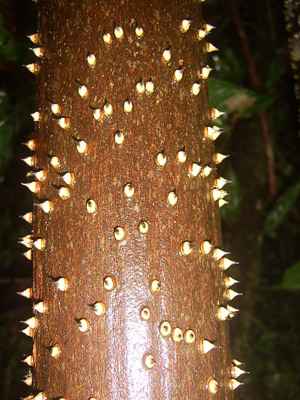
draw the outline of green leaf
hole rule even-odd
[[[300,193],[300,181],[288,189],[288,191],[283,194],[277,201],[273,208],[269,213],[266,218],[264,222],[263,231],[264,233],[269,234],[273,233],[284,221],[286,217],[290,211],[293,207]]]
[[[300,290],[300,260],[294,264],[287,269],[284,274],[282,281],[282,287],[283,289],[292,290]]]
[[[276,97],[263,95],[230,82],[223,80],[212,78],[208,79],[209,86],[210,100],[211,106],[229,113],[235,113],[240,115],[240,117],[247,118],[268,107],[274,102],[275,98]]]

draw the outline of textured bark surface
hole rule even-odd
[[[47,239],[44,251],[33,249],[34,276],[33,297],[35,303],[44,301],[48,309],[43,313],[35,312],[39,325],[34,334],[34,356],[33,377],[35,394],[43,390],[48,399],[64,397],[69,400],[96,399],[115,400],[176,399],[180,400],[231,399],[233,394],[228,387],[230,375],[230,360],[227,322],[217,319],[218,305],[224,305],[224,273],[210,254],[201,253],[201,243],[206,239],[219,248],[221,244],[218,204],[213,201],[211,192],[216,174],[215,169],[208,177],[190,176],[189,167],[192,162],[213,167],[214,142],[203,138],[204,127],[211,124],[206,82],[201,79],[201,68],[206,65],[204,41],[197,40],[196,31],[203,26],[200,4],[191,0],[153,1],[100,1],[40,0],[39,5],[39,24],[40,44],[46,52],[39,62],[38,85],[38,109],[42,117],[36,128],[36,153],[35,168],[46,171],[47,179],[41,183],[36,203],[51,199],[54,211],[46,214],[39,205],[34,207],[34,237]],[[174,342],[172,335],[175,328],[194,331],[194,343]],[[201,355],[199,344],[201,337],[223,347]],[[152,78],[155,92],[138,94],[134,86],[142,79],[145,85]],[[111,116],[101,115],[98,121],[93,117],[94,108],[102,110],[106,100],[114,107]],[[162,321],[169,321],[173,332],[166,339],[159,333]],[[89,305],[102,301],[107,309],[103,316],[97,316]],[[194,247],[190,255],[181,255],[180,248],[183,241],[190,241]],[[213,377],[219,384],[219,391],[213,395],[208,392],[207,384]],[[62,277],[68,280],[68,291],[59,290],[54,280]],[[168,205],[166,198],[170,191],[176,191],[178,200],[175,206]],[[132,198],[125,197],[123,189],[128,182],[136,189]],[[104,278],[111,276],[116,286],[110,292],[104,288]],[[116,241],[115,227],[123,227],[126,233],[125,240]],[[81,333],[77,321],[83,318],[89,322],[89,331]],[[192,24],[186,33],[180,30],[181,20],[192,18]],[[183,148],[187,153],[186,163],[178,163],[175,155]],[[200,95],[193,96],[190,90],[193,82],[201,82]],[[74,174],[75,182],[68,186],[61,176],[67,172]],[[59,187],[69,187],[70,198],[63,200],[59,195]],[[57,123],[61,117],[70,118],[70,129],[64,129]],[[157,166],[156,155],[161,152],[167,157],[164,167]],[[120,41],[114,34],[114,23],[122,27],[124,35]],[[174,79],[173,72],[183,66],[183,79],[177,83]],[[149,290],[153,279],[161,283],[159,292],[154,294]],[[86,212],[88,199],[94,200],[97,210],[93,213]],[[146,355],[153,355],[155,362],[153,368],[145,368]],[[162,52],[170,47],[172,57],[169,63],[163,61]],[[114,141],[116,131],[124,133],[124,142],[121,146]],[[141,311],[146,306],[151,312],[150,320],[141,319]],[[77,151],[78,139],[88,144],[84,154]],[[150,229],[143,235],[139,230],[140,221],[146,221]],[[54,155],[60,159],[60,168],[53,168],[49,162]],[[60,104],[61,112],[55,116],[51,111],[51,103]],[[133,112],[124,113],[124,101],[132,101]],[[60,346],[59,358],[51,357],[51,346]],[[78,91],[79,85],[85,85],[89,96],[82,98]],[[93,69],[86,60],[90,52],[97,58]],[[103,41],[103,31],[111,33],[111,45]],[[135,31],[137,25],[143,28],[143,37],[138,37]]]

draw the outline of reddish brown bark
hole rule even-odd
[[[54,209],[49,215],[38,206],[34,207],[34,237],[47,239],[44,251],[33,249],[34,276],[33,297],[35,304],[42,300],[48,308],[44,313],[35,312],[40,326],[34,330],[33,377],[35,393],[44,392],[48,399],[64,397],[69,400],[96,399],[116,400],[175,399],[233,399],[228,384],[230,377],[230,354],[227,322],[217,319],[218,305],[224,305],[224,273],[210,254],[201,253],[201,243],[207,240],[217,247],[221,245],[219,210],[211,192],[216,174],[214,170],[208,177],[190,176],[189,167],[193,162],[214,167],[212,160],[214,149],[212,141],[204,139],[204,128],[211,123],[206,82],[200,78],[201,69],[205,64],[205,42],[197,40],[196,31],[203,26],[199,3],[190,0],[154,1],[96,1],[40,0],[39,5],[39,26],[40,42],[45,51],[39,63],[38,84],[38,108],[42,117],[36,128],[36,168],[46,170],[47,178],[41,184],[36,203],[51,199]],[[171,336],[175,328],[194,331],[195,341],[189,344],[183,339],[175,343]],[[105,101],[111,103],[114,112],[108,117],[104,115],[97,122],[93,116],[93,108],[103,109]],[[138,94],[134,86],[141,79],[145,83],[152,78],[155,92]],[[198,347],[202,337],[222,347],[202,355]],[[104,302],[106,309],[105,315],[98,317],[89,306],[96,302]],[[159,333],[162,321],[168,321],[172,329],[171,335],[165,338]],[[185,240],[193,244],[192,254],[181,255],[180,247]],[[213,396],[206,387],[212,378],[219,382],[218,392]],[[116,227],[123,227],[126,233],[125,240],[117,242],[114,235]],[[176,191],[178,200],[175,206],[168,205],[166,198],[170,191]],[[70,285],[66,291],[60,291],[55,280],[65,277]],[[74,173],[75,183],[69,186],[62,180],[62,173]],[[122,190],[128,182],[136,189],[132,198],[127,198]],[[108,276],[113,278],[115,286],[111,292],[104,288],[104,279]],[[192,18],[192,24],[186,33],[180,30],[181,20]],[[200,95],[193,96],[189,90],[194,82],[201,82]],[[172,57],[169,63],[163,62],[161,53],[171,46]],[[61,186],[69,188],[70,198],[63,200],[57,191]],[[114,23],[124,29],[124,37],[119,41],[114,34]],[[177,162],[176,155],[183,148],[188,157],[183,165]],[[114,136],[117,131],[124,132],[125,139],[122,145],[115,144]],[[89,328],[84,334],[79,330],[78,319],[88,320]],[[161,283],[159,293],[153,294],[149,288],[153,279]],[[167,159],[164,167],[157,166],[156,157],[162,151]],[[183,66],[183,80],[174,82],[173,72]],[[70,129],[62,129],[58,122],[61,117],[70,119]],[[87,150],[81,155],[77,150],[78,139],[87,143]],[[82,99],[78,92],[78,85],[86,85],[89,95]],[[144,358],[152,354],[155,362],[153,368],[146,368]],[[133,103],[133,112],[125,114],[123,106],[126,99]],[[94,54],[97,61],[93,69],[87,63],[88,52]],[[87,202],[93,199],[97,207],[94,213],[87,213]],[[150,230],[143,235],[139,230],[140,221],[146,221]],[[151,312],[150,320],[141,319],[141,311],[146,306]],[[61,113],[54,115],[51,111],[51,102],[61,105]],[[53,168],[49,162],[54,155],[60,159],[60,168]],[[51,356],[51,346],[59,345],[60,353],[58,358]],[[111,33],[112,44],[104,44],[103,31]],[[134,33],[137,25],[143,28],[144,34],[140,38]],[[146,361],[151,366],[151,356]]]

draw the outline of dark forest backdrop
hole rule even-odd
[[[228,204],[221,209],[224,240],[223,249],[231,251],[233,260],[239,260],[240,264],[231,268],[232,276],[241,282],[238,288],[244,295],[234,300],[231,305],[241,309],[240,314],[230,322],[233,357],[246,362],[245,369],[252,372],[241,379],[247,385],[236,390],[236,399],[277,400],[300,399],[300,321],[299,317],[300,283],[300,221],[299,138],[297,121],[298,107],[294,92],[295,81],[291,67],[288,45],[289,35],[285,29],[284,2],[280,0],[254,0],[250,1],[208,0],[202,6],[206,22],[217,27],[208,39],[222,51],[208,58],[208,64],[214,68],[209,80],[211,105],[228,113],[218,120],[226,130],[216,142],[217,152],[232,155],[219,168],[220,175],[233,182],[225,189],[229,191]],[[2,0],[0,7],[0,71],[1,75],[0,106],[0,264],[1,316],[0,353],[2,400],[12,400],[28,394],[28,389],[21,381],[28,370],[21,360],[31,352],[32,342],[19,332],[25,327],[18,322],[31,317],[31,302],[18,297],[15,292],[31,286],[32,264],[21,255],[25,250],[18,242],[18,238],[30,233],[30,227],[18,217],[31,209],[32,197],[21,185],[29,169],[20,159],[28,156],[28,150],[21,144],[30,138],[34,127],[30,113],[35,111],[35,78],[21,65],[33,62],[35,56],[28,49],[31,45],[26,36],[36,32],[37,4],[28,0]],[[300,44],[298,39],[298,56],[300,60]]]

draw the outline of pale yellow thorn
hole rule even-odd
[[[178,197],[175,191],[172,191],[168,193],[167,198],[167,202],[171,207],[175,206],[178,200]]]
[[[29,139],[31,140],[26,141],[28,142],[22,143],[24,145],[32,151],[35,151],[36,147],[36,140],[34,139]]]
[[[206,49],[207,53],[217,51],[219,51],[219,49],[210,43],[207,42],[206,45]]]
[[[145,86],[143,81],[141,78],[141,80],[137,82],[136,86],[135,86],[137,93],[142,94],[145,92]]]
[[[219,208],[223,207],[224,205],[229,204],[229,202],[223,199],[219,199],[218,204]]]
[[[233,300],[235,297],[240,296],[243,294],[241,293],[236,292],[231,289],[227,289],[226,292],[226,299],[229,301]]]
[[[77,140],[76,148],[78,152],[78,153],[83,154],[87,152],[88,145],[87,144],[84,140],[79,140],[78,142]]]
[[[165,152],[159,152],[156,157],[156,164],[161,167],[164,167],[167,161],[167,158],[165,154],[163,153]]]
[[[220,261],[219,267],[224,271],[231,267],[233,265],[238,264],[240,263],[236,262],[224,257]]]
[[[44,48],[40,47],[36,47],[38,48],[30,48],[30,50],[32,50],[36,57],[41,58],[44,56]]]
[[[183,69],[181,68],[177,69],[174,72],[173,76],[174,80],[178,82],[182,80],[183,76]]]
[[[27,251],[22,254],[29,260],[32,260],[32,250],[31,249]]]
[[[226,255],[231,254],[228,252],[226,252],[222,250],[219,248],[215,248],[213,252],[213,257],[217,260],[219,260]]]
[[[56,358],[54,359],[58,359],[61,353],[61,350],[59,345],[55,345],[51,347],[50,352],[51,357]]]
[[[48,214],[52,212],[54,209],[53,202],[50,200],[45,200],[45,201],[37,205],[40,207],[41,207],[44,212]]]
[[[187,153],[184,149],[179,151],[178,151],[176,155],[176,159],[178,163],[182,164],[185,163],[185,162],[187,158]]]
[[[29,337],[33,337],[34,333],[34,330],[28,326],[28,327],[21,331],[23,333]]]
[[[203,67],[201,71],[201,76],[203,80],[204,78],[204,80],[208,78],[210,74],[210,73],[213,69],[208,66],[204,67]]]
[[[180,30],[184,33],[188,31],[192,22],[192,20],[187,19],[183,19],[181,22],[180,26]]]
[[[212,120],[217,119],[221,116],[225,114],[224,112],[220,111],[219,110],[215,108],[211,108],[211,118]]]
[[[87,62],[89,66],[93,68],[96,64],[96,56],[94,54],[90,53],[87,56]]]
[[[196,163],[193,163],[189,165],[189,170],[190,176],[191,174],[194,178],[195,177],[199,174],[201,170],[201,166],[200,165]]]
[[[32,193],[38,193],[40,189],[40,184],[41,183],[33,181],[35,182],[25,183],[21,183],[22,185],[27,187]]]
[[[52,156],[50,159],[50,164],[53,168],[58,169],[60,166],[60,159],[56,156]]]
[[[113,112],[113,108],[112,104],[107,101],[106,100],[103,108],[103,110],[105,115],[109,117],[110,116],[111,116]]]
[[[131,113],[133,110],[133,103],[129,100],[128,99],[126,100],[125,101],[123,105],[124,111],[127,113]]]
[[[211,378],[207,386],[208,391],[212,394],[216,394],[218,392],[219,386],[218,382],[215,379]]]
[[[86,86],[84,85],[79,85],[78,87],[78,91],[79,95],[83,98],[87,98],[88,96],[88,90]]]
[[[114,32],[115,37],[119,40],[121,40],[123,37],[124,36],[124,32],[122,27],[118,25],[115,25]]]
[[[102,316],[104,315],[106,311],[106,307],[104,303],[102,302],[97,302],[91,306],[90,307],[94,312],[97,316]]]
[[[37,44],[39,43],[39,34],[36,33],[36,34],[29,35],[27,36],[30,40],[32,43]]]
[[[210,242],[206,240],[207,241],[202,242],[200,248],[202,253],[206,255],[210,253],[210,252],[213,247],[213,246]]]
[[[214,187],[218,189],[222,189],[226,184],[231,183],[231,181],[227,180],[222,177],[220,177],[214,180]]]
[[[23,219],[27,222],[31,224],[32,224],[33,218],[33,213],[31,212],[29,212],[20,217]]]
[[[21,292],[17,292],[17,294],[27,298],[32,298],[32,288],[29,288],[25,289],[25,290]]]
[[[65,187],[63,187],[63,186],[59,188],[58,193],[59,197],[63,200],[66,200],[70,198],[70,192],[69,188]]]
[[[41,113],[37,111],[37,112],[32,113],[31,115],[34,121],[35,122],[39,122],[41,119]]]
[[[83,318],[77,321],[77,325],[80,332],[84,333],[88,331],[90,326],[89,321],[87,319]]]
[[[196,82],[194,83],[193,83],[190,90],[192,95],[196,96],[200,93],[201,85],[200,83]]]
[[[73,173],[67,172],[66,173],[62,175],[62,178],[64,182],[68,185],[73,185],[75,181],[75,177]]]
[[[225,159],[229,157],[229,155],[224,155],[220,153],[215,153],[213,156],[213,161],[215,164],[219,164]]]
[[[238,388],[239,386],[244,385],[244,383],[238,382],[238,381],[234,379],[230,379],[228,385],[230,390],[232,390],[232,391]]]
[[[36,63],[29,63],[31,64],[24,65],[29,71],[35,75],[37,75],[37,74],[39,71],[39,65]]]
[[[59,118],[58,121],[59,126],[63,129],[69,129],[70,127],[70,119],[65,117],[61,117],[63,118]]]
[[[203,178],[207,178],[209,176],[213,169],[211,167],[207,166],[203,167],[201,171],[201,175]]]
[[[121,241],[124,240],[126,235],[125,230],[123,227],[119,226],[114,229],[114,236],[117,241]]]
[[[193,249],[192,243],[189,241],[184,241],[180,246],[180,250],[181,254],[186,256],[192,253]]]
[[[51,112],[55,115],[57,115],[61,113],[61,106],[59,104],[55,103],[51,103],[50,109],[51,107]]]
[[[33,167],[34,167],[35,163],[35,156],[31,156],[27,157],[21,160],[24,161],[28,166]]]
[[[237,366],[231,366],[231,375],[233,378],[237,378],[241,375],[245,374],[249,374],[249,372],[241,369]]]
[[[32,329],[36,329],[38,326],[38,319],[36,317],[32,317],[24,321],[21,321],[21,322],[26,324],[27,325]]]
[[[212,343],[209,341],[205,339],[200,339],[199,344],[199,349],[202,355],[206,354],[210,351],[214,349],[222,348],[219,346],[217,346]]]
[[[230,312],[224,307],[218,307],[217,315],[218,319],[223,321],[224,320],[228,319],[229,315],[230,317]]]
[[[162,57],[164,61],[168,63],[171,59],[171,50],[169,47],[167,50],[166,48],[163,52]]]
[[[202,29],[198,29],[196,35],[197,35],[197,39],[200,41],[203,40],[208,33],[204,30]]]
[[[138,25],[137,27],[136,25],[135,32],[135,33],[139,38],[143,36],[144,33],[143,28]]]
[[[215,29],[215,27],[209,24],[205,24],[204,23],[203,28],[207,33],[214,29]]]
[[[231,277],[225,276],[224,281],[225,286],[227,289],[234,285],[235,284],[239,283],[240,282],[236,280]]]
[[[27,356],[24,360],[21,361],[27,364],[29,366],[33,366],[34,364],[34,360],[32,355]]]
[[[146,82],[145,88],[147,93],[153,93],[154,91],[154,84],[151,78],[150,80]]]
[[[112,42],[112,38],[110,33],[106,32],[104,32],[103,37],[102,37],[104,42],[107,44],[111,44]]]
[[[214,201],[216,201],[220,199],[224,199],[223,198],[228,195],[228,193],[226,191],[218,189],[212,189],[212,196]]]
[[[33,309],[39,312],[39,313],[43,313],[47,312],[48,308],[45,302],[41,301],[41,302],[34,304]]]

